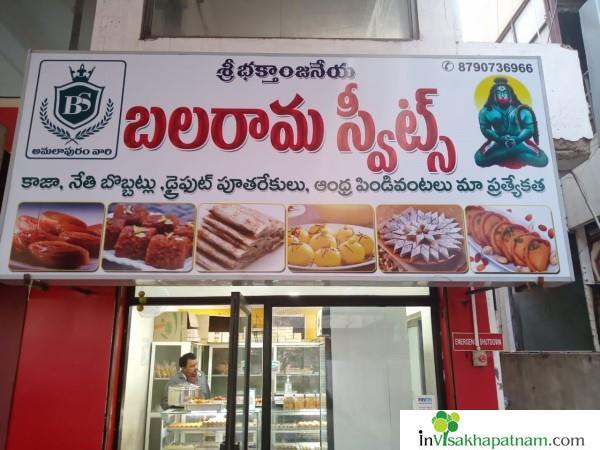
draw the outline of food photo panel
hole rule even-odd
[[[288,206],[287,241],[287,267],[291,272],[374,272],[376,268],[374,221],[374,211],[370,205],[351,204],[347,205],[337,204],[310,205],[301,204]]]
[[[196,244],[196,269],[202,272],[280,272],[284,270],[285,261],[284,246],[285,206],[276,204],[249,204],[222,203],[218,204],[203,204],[198,206],[198,224]]]
[[[466,216],[470,255],[469,259],[471,270],[476,273],[558,273],[559,267],[552,214],[549,208],[545,206],[495,206],[474,205],[466,207]]]
[[[169,271],[190,272],[193,267],[193,254],[196,219],[196,210],[194,204],[140,203],[114,203],[109,205],[105,228],[105,236],[102,266],[105,271]]]
[[[462,208],[457,205],[379,205],[376,210],[378,238],[379,266],[380,270],[387,273],[408,272],[430,273],[435,272],[461,273],[467,271],[466,246],[465,228]]]
[[[100,251],[104,218],[104,205],[100,203],[21,203],[18,209],[13,235],[11,255],[9,263],[10,270],[22,272],[43,271],[94,271],[98,269],[98,260]]]

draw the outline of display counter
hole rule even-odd
[[[326,410],[314,409],[286,410],[274,409],[272,412],[272,428],[271,433],[273,450],[321,450],[327,448],[327,415]]]
[[[161,437],[161,450],[219,450],[221,443],[225,440],[226,409],[200,410],[178,409],[170,409],[161,413],[162,432]],[[248,422],[248,449],[259,449],[258,431],[260,427],[260,410],[250,411]],[[241,419],[235,428],[241,430]]]

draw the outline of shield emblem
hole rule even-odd
[[[99,112],[102,95],[104,87],[100,87],[88,82],[78,81],[55,87],[54,112],[56,118],[64,125],[72,129],[77,129],[87,124],[95,119]]]

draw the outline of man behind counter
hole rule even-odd
[[[169,409],[170,405],[168,405],[168,389],[171,386],[187,383],[191,383],[200,387],[202,398],[207,399],[211,396],[209,387],[206,375],[202,371],[198,370],[198,362],[196,356],[192,353],[187,353],[179,358],[179,363],[180,371],[168,380],[164,389],[161,405],[164,410]]]

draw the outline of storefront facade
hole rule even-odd
[[[572,278],[551,138],[566,131],[586,134],[574,124],[581,111],[576,101],[566,117],[563,102],[543,93],[562,81],[554,72],[537,84],[529,75],[547,59],[560,58],[570,67],[570,56],[550,47],[539,54],[518,45],[506,50],[457,44],[452,15],[443,14],[434,1],[400,2],[412,19],[373,36],[324,36],[284,26],[270,40],[247,34],[240,38],[208,28],[204,38],[196,37],[197,18],[189,11],[176,21],[161,2],[130,1],[126,3],[109,1],[97,6],[91,49],[113,54],[38,55],[35,75],[49,77],[44,88],[28,88],[27,117],[43,117],[30,145],[22,140],[18,150],[33,162],[16,162],[12,180],[20,180],[6,209],[5,231],[22,216],[42,217],[47,211],[32,211],[22,204],[61,202],[60,195],[45,197],[24,185],[20,177],[60,176],[58,161],[36,161],[47,141],[33,142],[45,132],[64,144],[59,130],[74,124],[43,101],[70,83],[97,83],[98,111],[79,120],[90,128],[117,136],[117,145],[97,143],[98,161],[65,162],[67,179],[75,167],[87,172],[71,182],[83,187],[62,202],[101,203],[101,208],[81,207],[78,216],[90,229],[141,205],[149,216],[174,214],[182,226],[194,221],[191,270],[178,273],[122,269],[138,257],[114,250],[124,227],[169,228],[168,222],[120,224],[112,246],[107,247],[109,223],[101,227],[102,255],[94,271],[74,273],[31,269],[31,262],[19,260],[9,239],[3,239],[3,256],[12,266],[6,278],[20,278],[26,287],[6,287],[4,321],[23,325],[6,329],[7,340],[16,343],[5,351],[14,383],[5,393],[6,448],[95,448],[99,449],[204,448],[223,442],[233,423],[248,424],[248,436],[234,439],[251,448],[363,448],[370,442],[381,448],[397,448],[398,410],[415,408],[488,409],[504,408],[498,355],[480,341],[478,352],[472,341],[496,330],[493,296],[475,287],[531,282],[559,283]],[[432,183],[447,175],[478,175],[463,168],[486,139],[478,133],[464,139],[484,104],[473,103],[474,87],[488,76],[487,95],[494,83],[490,74],[477,74],[461,94],[460,84],[433,77],[422,61],[435,61],[436,69],[476,63],[498,78],[506,60],[513,77],[524,82],[541,130],[541,154],[547,156],[546,191],[526,203],[507,193],[502,202],[487,194],[423,195],[410,197],[408,191],[386,199],[375,194],[351,202],[339,194],[343,178],[399,173],[418,182],[428,162]],[[347,151],[328,122],[338,108],[342,117],[385,116],[375,86],[398,84],[396,79],[379,78],[382,73],[400,73],[405,88],[391,94],[397,103],[402,94],[422,115],[431,104],[439,140],[409,156],[419,163],[406,163],[404,152],[394,168],[385,156],[369,158],[349,132]],[[258,177],[266,164],[271,175],[305,176],[313,194],[284,199],[276,192],[261,197],[247,192],[207,194],[204,190],[186,199],[193,209],[161,210],[165,192],[131,198],[120,188],[118,195],[84,185],[100,165],[104,176],[124,169],[136,190],[135,176],[162,177],[169,175],[200,177],[207,170],[229,169],[230,178]],[[423,214],[443,213],[458,220],[465,244],[461,256],[447,255],[457,266],[445,271],[409,270],[383,246],[377,251],[385,221],[403,214],[412,204]],[[488,255],[469,228],[469,205],[474,216],[487,213],[501,221],[532,220],[521,204],[549,205],[553,214],[541,219],[548,206],[534,209],[537,231],[541,248],[550,244],[546,262],[522,260],[518,276],[487,270]],[[345,161],[322,158],[311,166],[319,151],[317,127],[306,133],[304,145],[265,136],[257,122],[248,122],[250,136],[234,146],[231,136],[215,141],[213,116],[218,108],[267,108],[277,101],[276,108],[302,109],[310,119],[324,115],[324,148],[346,157]],[[281,255],[254,272],[222,271],[241,262],[214,255],[227,246],[227,227],[234,220],[214,206],[223,202],[255,209],[254,219],[269,215],[284,224],[275,230]],[[200,369],[209,377],[213,397],[223,397],[231,416],[195,411],[184,419],[180,413],[162,414],[156,402],[180,355],[191,349],[197,355]],[[272,70],[313,64],[331,70],[340,83],[316,88],[305,80],[292,85]],[[264,142],[264,157],[255,152],[229,161],[217,158],[208,165],[192,156],[215,145],[228,157]],[[315,263],[320,244],[310,245],[312,225],[328,224],[333,250],[319,252],[322,265]],[[243,78],[238,66],[251,60],[265,67],[267,75]],[[351,248],[362,255],[356,262],[344,254],[344,232],[365,241]],[[165,314],[172,314],[178,329],[165,338],[155,332]],[[405,58],[409,55],[470,54],[502,55],[483,58]],[[112,65],[106,72],[123,79],[120,90],[102,80],[102,61]],[[212,128],[207,148],[197,125],[209,111]],[[354,271],[306,271],[306,266],[353,266]],[[66,90],[64,109],[84,110],[84,101],[70,100]],[[62,59],[76,65],[63,74],[51,65]],[[249,244],[267,249],[272,242],[255,234]],[[376,147],[389,157],[389,136],[382,135]],[[360,101],[372,107],[360,111],[351,83],[357,82]],[[145,265],[156,268],[165,262],[144,254]],[[444,104],[445,84],[454,88],[457,96]],[[30,432],[32,407],[43,420]],[[215,96],[198,95],[192,80],[196,81]],[[175,285],[192,285],[186,295],[177,295]],[[466,99],[452,122],[449,105],[460,105]],[[478,207],[503,205],[503,214]],[[76,269],[92,264],[80,254]],[[231,386],[237,392],[248,390],[248,397],[231,395]],[[440,90],[422,94],[420,108],[418,88]],[[161,56],[122,52],[169,52]],[[209,225],[199,240],[200,220]],[[295,93],[307,102],[291,105]],[[355,97],[356,110],[343,116]],[[239,309],[240,297],[246,298],[248,309]],[[447,145],[458,138],[454,156]],[[493,174],[501,179],[511,167]],[[398,123],[392,140],[399,142]],[[239,407],[241,420],[230,413]],[[233,448],[232,432],[225,448]],[[165,229],[166,240],[176,230]],[[162,136],[155,130],[163,120]],[[557,122],[557,103],[563,110]],[[447,205],[459,206],[456,215]]]
[[[140,320],[153,323],[153,318],[142,319],[134,304],[137,299],[113,288],[85,288],[75,291],[68,288],[52,287],[45,291],[33,289],[27,303],[27,312],[13,397],[7,448],[28,448],[42,443],[50,448],[85,446],[89,448],[146,448],[146,410],[151,392],[149,378],[164,361],[159,358],[151,369],[151,348],[177,343],[159,340],[153,343],[153,329],[144,344],[140,345]],[[461,288],[439,290],[439,295],[400,296],[396,295],[305,297],[248,297],[255,311],[264,305],[264,319],[268,317],[268,301],[290,306],[272,308],[273,318],[282,315],[298,315],[296,310],[316,309],[325,303],[339,321],[360,314],[360,320],[377,324],[380,332],[374,333],[363,325],[339,325],[333,331],[333,373],[325,369],[334,399],[328,410],[323,404],[324,415],[336,413],[325,432],[331,433],[343,442],[339,434],[361,440],[363,423],[368,420],[378,422],[384,437],[394,428],[384,417],[395,412],[382,409],[377,413],[366,415],[376,398],[395,399],[401,408],[411,408],[416,397],[399,395],[398,390],[407,389],[407,380],[411,378],[410,363],[400,364],[402,343],[390,338],[399,335],[398,327],[407,322],[402,317],[419,309],[431,311],[431,346],[435,351],[435,358],[428,355],[423,359],[435,365],[433,381],[427,379],[427,388],[442,409],[494,409],[499,407],[494,364],[491,351],[487,353],[490,360],[486,367],[474,367],[471,352],[450,350],[452,331],[468,332],[473,329],[471,306]],[[227,297],[179,298],[147,298],[146,312],[158,304],[169,310],[166,304],[177,305],[179,310],[206,308],[210,302],[213,315],[215,309],[228,310]],[[478,329],[483,333],[490,330],[485,295],[477,294]],[[362,404],[363,415],[343,418],[347,408],[355,407],[362,396],[370,398],[372,404]],[[53,418],[41,422],[35,435],[29,432],[31,407],[42,417]],[[354,364],[353,358],[359,358],[370,364],[380,363],[373,375],[366,374],[373,368]],[[279,343],[271,337],[273,349],[281,349],[284,345],[301,346],[305,343]],[[349,388],[353,392],[345,404],[337,395]],[[356,373],[338,368],[349,360]],[[259,367],[262,389],[266,389],[264,367]],[[260,408],[252,412],[252,418],[259,414],[259,424],[265,425]],[[206,347],[225,349],[227,344],[209,343]],[[44,367],[48,375],[40,379],[37,367]],[[281,429],[275,427],[271,439],[279,439]],[[217,394],[219,388],[216,376],[210,384]],[[345,341],[353,350],[335,348]],[[353,384],[366,377],[362,388]],[[259,429],[259,440],[265,436],[264,429]],[[139,417],[131,414],[137,410],[144,412]],[[278,375],[273,375],[271,383],[277,383]],[[63,389],[68,389],[72,394],[64,396]],[[374,334],[366,340],[363,332]],[[19,298],[13,295],[12,302],[18,302]],[[390,376],[382,385],[382,377]],[[388,323],[388,328],[382,328],[382,323]]]

